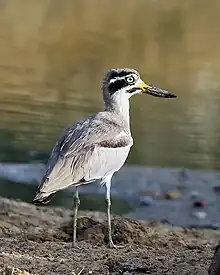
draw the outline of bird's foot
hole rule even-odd
[[[76,249],[80,249],[81,248],[77,245],[78,244],[73,242],[72,244],[72,248]]]
[[[111,248],[117,249],[124,248],[124,246],[122,245],[115,245],[112,240],[110,242],[109,240],[108,247]]]

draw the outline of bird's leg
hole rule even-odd
[[[110,191],[111,185],[111,181],[107,181],[105,186],[106,188],[106,192],[105,203],[107,216],[108,230],[108,243],[109,247],[114,247],[114,244],[112,238],[111,221],[111,210],[110,212],[111,204]]]
[[[73,198],[73,241],[72,246],[75,247],[76,247],[76,234],[77,224],[77,220],[78,208],[80,204],[79,193],[78,194],[78,189],[76,186],[76,190]]]
[[[112,238],[111,221],[111,210],[110,212],[111,204],[110,192],[111,184],[111,177],[107,182],[106,180],[105,188],[106,186],[106,190],[105,203],[107,216],[108,230],[108,246],[111,248],[118,248],[123,246],[118,246],[114,244]]]

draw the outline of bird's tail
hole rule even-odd
[[[50,194],[43,192],[38,192],[33,200],[33,203],[38,205],[39,204],[47,204],[52,198],[55,194],[56,193],[50,193]]]

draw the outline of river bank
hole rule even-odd
[[[205,171],[193,170],[182,168],[151,168],[135,165],[125,165],[113,178],[111,193],[113,201],[113,213],[122,214],[126,217],[141,220],[149,220],[169,223],[173,225],[191,228],[220,228],[219,210],[220,208],[220,173],[212,171]],[[37,186],[41,179],[45,170],[45,165],[40,163],[24,164],[1,163],[0,166],[0,196],[22,200],[27,202],[31,202],[35,194]],[[104,204],[104,195],[105,189],[97,184],[90,184],[79,189],[82,197],[82,202],[81,209],[93,210],[98,211],[103,210]],[[49,205],[65,207],[70,209],[72,205],[73,188],[69,188],[62,192],[58,192]]]
[[[206,274],[213,255],[213,249],[220,237],[220,230],[207,230],[185,229],[162,224],[156,222],[136,221],[117,216],[113,217],[113,240],[119,244],[124,244],[124,248],[115,250],[107,248],[105,244],[106,224],[104,213],[96,212],[81,211],[78,226],[79,249],[72,249],[71,244],[72,227],[71,222],[71,210],[51,207],[39,207],[26,203],[8,199],[0,198],[0,271],[14,269],[14,273],[7,274],[43,274],[53,275],[64,274],[80,275],[95,274],[125,274],[150,274],[154,275],[167,274]]]

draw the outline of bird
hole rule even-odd
[[[73,197],[73,236],[72,243],[73,247],[77,247],[77,242],[76,235],[78,210],[80,203],[79,192],[78,187],[89,183],[98,182],[105,187],[105,204],[107,217],[108,235],[108,246],[111,248],[117,248],[112,239],[111,214],[111,200],[110,195],[111,181],[114,174],[124,165],[133,144],[133,140],[130,129],[129,100],[130,97],[137,94],[147,94],[158,97],[167,98],[176,98],[176,95],[167,91],[145,83],[141,78],[137,70],[128,68],[115,68],[107,71],[102,82],[102,92],[104,104],[104,110],[81,120],[72,126],[66,129],[55,145],[49,158],[45,174],[37,189],[33,204],[48,203],[56,192],[71,186],[75,187],[75,193]]]

